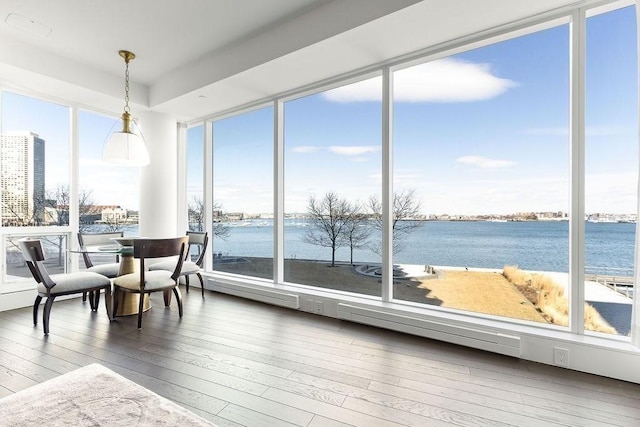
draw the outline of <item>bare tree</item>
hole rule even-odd
[[[340,199],[336,193],[328,192],[319,201],[313,196],[310,197],[307,210],[310,217],[310,226],[303,238],[305,242],[324,247],[331,247],[331,266],[335,266],[335,253],[338,247],[348,245],[347,231],[353,215],[354,209],[353,205],[345,199]]]
[[[420,201],[416,199],[415,190],[411,189],[394,192],[393,196],[392,227],[392,246],[394,255],[400,252],[404,247],[404,241],[411,232],[423,224],[412,219],[420,212]],[[369,197],[369,208],[372,213],[374,222],[374,227],[381,231],[383,222],[382,213],[382,205],[377,195]],[[371,250],[380,255],[382,251],[381,242],[378,243],[370,246]]]
[[[58,186],[46,192],[45,216],[50,224],[61,226],[69,225],[69,211],[70,191],[68,186],[59,183]],[[41,238],[57,248],[58,256],[58,266],[63,265],[64,259],[64,250],[66,249],[65,240],[66,235],[60,234],[56,236],[45,236]]]
[[[193,196],[188,206],[188,218],[189,226],[190,230],[195,231],[204,231],[204,214],[205,212],[203,199],[198,197]]]
[[[98,208],[94,204],[92,192],[91,190],[81,190],[78,196],[79,224],[79,231],[82,232],[87,231],[93,223],[93,219],[99,212]]]
[[[194,196],[188,206],[188,217],[190,229],[193,231],[204,231],[205,212],[204,201],[200,198]],[[230,228],[228,225],[221,222],[213,222],[213,235],[225,241],[230,235]],[[221,203],[214,203],[212,210],[217,211],[221,210]]]
[[[103,220],[102,219],[102,223],[105,227],[105,232],[117,232],[122,231],[123,228],[125,224],[118,216],[114,216],[112,217],[108,217],[107,219]]]
[[[44,194],[39,194],[33,195],[32,204],[25,206],[21,203],[8,203],[3,200],[2,203],[2,226],[16,226],[20,227],[35,226],[39,226],[45,224],[45,207],[49,203]]]
[[[362,212],[362,206],[358,204],[353,204],[353,210],[345,226],[345,237],[350,250],[350,261],[351,265],[354,265],[354,250],[367,247],[369,238],[371,234],[370,226],[370,222],[367,215]]]

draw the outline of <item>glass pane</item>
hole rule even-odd
[[[325,288],[376,296],[381,296],[380,276],[381,272],[380,235],[375,218],[370,211],[370,201],[380,199],[381,177],[381,154],[382,80],[377,77],[285,103],[285,188],[284,192],[285,208],[284,231],[285,281]]]
[[[394,266],[394,298],[409,302],[564,326],[568,324],[567,282],[568,273],[569,141],[569,57],[568,24],[487,46],[399,71],[394,74]]]
[[[79,232],[94,232],[123,231],[126,236],[138,236],[139,181],[139,169],[134,167],[125,167],[106,163],[102,161],[102,153],[104,144],[108,136],[121,125],[118,118],[102,115],[91,111],[81,110],[78,115],[79,141],[79,214],[80,223]]]
[[[67,238],[65,233],[59,235],[33,236],[14,235],[5,237],[5,249],[6,273],[3,281],[8,282],[24,279],[29,279],[33,278],[29,269],[26,264],[19,247],[18,241],[26,237],[30,239],[40,239],[45,257],[44,266],[49,274],[65,273],[67,262]]]
[[[638,169],[638,124],[636,22],[634,6],[587,18],[586,73],[586,88],[585,209],[587,216],[585,227],[585,330],[629,336],[631,328],[631,320],[633,285],[634,250],[636,226]]]
[[[269,279],[273,276],[273,108],[269,107],[217,121],[213,125],[213,190],[214,194],[213,217],[213,270]]]
[[[70,112],[68,107],[8,92],[2,92],[1,120],[0,137],[1,141],[0,162],[0,178],[2,194],[2,226],[14,226],[68,225],[69,221],[68,205],[69,190],[69,166]]]

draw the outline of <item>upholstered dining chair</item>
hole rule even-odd
[[[201,232],[187,231],[186,233],[189,239],[189,244],[184,256],[184,261],[179,276],[184,277],[186,292],[189,293],[189,279],[190,275],[196,275],[200,282],[202,296],[204,299],[204,284],[202,276],[200,272],[203,266],[204,259],[208,241],[208,232]],[[159,270],[171,270],[175,265],[175,261],[168,260],[153,264],[148,269],[152,271]],[[191,253],[192,248],[197,248],[197,260],[192,262]]]
[[[121,231],[119,232],[87,233],[78,233],[78,239],[80,247],[88,246],[109,245],[114,244],[113,238],[121,238],[125,234]],[[82,253],[84,263],[87,271],[95,272],[103,275],[109,278],[113,278],[118,276],[120,266],[119,263],[119,256],[115,256],[115,262],[109,263],[94,263],[95,259],[93,261],[88,253]],[[82,301],[86,301],[87,292],[83,292]]]
[[[37,284],[37,294],[33,308],[33,321],[36,326],[39,306],[43,298],[46,298],[43,313],[43,328],[45,336],[49,334],[49,319],[52,306],[56,297],[65,295],[78,294],[85,292],[90,292],[90,302],[92,311],[97,311],[100,298],[100,290],[105,289],[105,304],[109,320],[112,320],[111,280],[99,273],[86,271],[73,273],[66,273],[49,275],[44,265],[45,256],[40,240],[32,240],[24,239],[19,241],[19,245],[24,258]]]
[[[164,292],[165,306],[169,306],[170,300],[169,291],[173,291],[177,301],[180,319],[183,315],[182,297],[178,285],[178,278],[183,264],[184,256],[188,243],[188,236],[175,238],[161,239],[135,239],[133,247],[133,257],[139,259],[139,272],[123,275],[113,279],[114,289],[114,314],[117,310],[123,292],[140,294],[138,314],[138,329],[142,328],[142,317],[144,309],[144,295],[160,291]],[[151,258],[174,257],[174,268],[170,271],[164,270],[148,271],[147,264]]]

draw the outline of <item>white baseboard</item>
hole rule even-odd
[[[367,308],[355,306],[350,304],[338,303],[338,318],[429,338],[502,354],[515,357],[521,357],[520,337],[494,332],[486,331],[463,326],[454,326],[439,322],[426,322],[422,319],[406,315],[385,312],[374,308]]]

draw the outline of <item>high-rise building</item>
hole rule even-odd
[[[2,224],[6,226],[35,225],[42,224],[44,220],[45,204],[45,141],[36,134],[31,132],[12,132],[0,136],[0,187],[2,194],[1,198]]]

